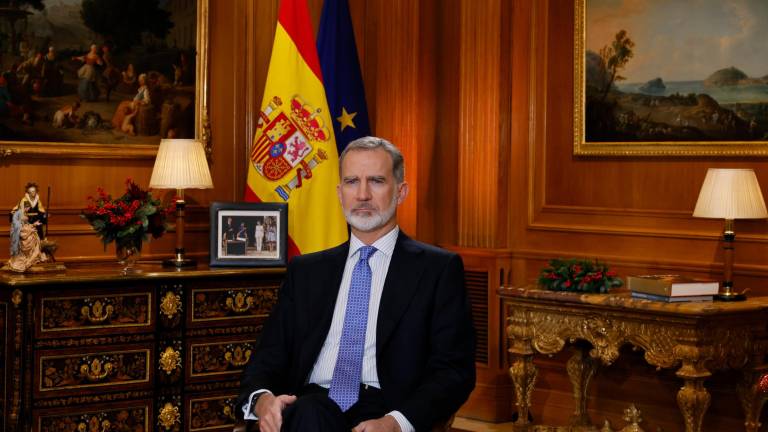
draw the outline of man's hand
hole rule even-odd
[[[254,410],[259,419],[259,428],[261,432],[280,432],[282,421],[282,411],[289,405],[296,401],[297,397],[292,395],[280,395],[276,397],[272,394],[267,392],[261,395],[258,399]]]
[[[393,416],[387,415],[380,418],[362,422],[353,428],[353,432],[401,432],[400,426]]]

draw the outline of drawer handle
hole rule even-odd
[[[254,306],[255,300],[253,296],[242,292],[238,292],[232,297],[226,297],[226,305],[232,312],[237,313],[244,313],[248,311]]]
[[[86,305],[81,308],[81,312],[85,320],[93,324],[99,324],[109,319],[114,311],[114,307],[110,304],[97,300],[90,306]]]
[[[245,366],[248,362],[252,353],[252,347],[248,344],[244,344],[246,345],[228,346],[224,356],[227,361],[233,366],[237,367],[241,367]]]
[[[168,402],[160,409],[158,416],[158,425],[163,427],[166,430],[170,430],[176,423],[180,424],[180,420],[181,414],[178,406],[174,406],[172,403]]]
[[[236,418],[235,413],[233,407],[234,403],[231,399],[227,399],[225,402],[225,406],[223,408],[223,412],[224,416],[236,422]]]
[[[181,368],[181,363],[182,361],[180,352],[176,350],[169,346],[160,354],[159,364],[159,368],[163,371],[168,375],[171,375],[177,368]]]
[[[114,365],[108,358],[94,358],[89,361],[87,357],[84,364],[83,362],[80,366],[80,372],[83,377],[92,382],[100,381],[108,377],[114,370]]]
[[[160,305],[161,313],[165,315],[169,319],[171,319],[178,313],[182,310],[181,300],[180,296],[169,290],[162,299]]]

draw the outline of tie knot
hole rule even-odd
[[[359,259],[362,260],[367,261],[377,250],[375,247],[371,246],[364,246],[359,249]]]

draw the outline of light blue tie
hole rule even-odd
[[[336,402],[342,411],[347,411],[358,399],[359,393],[368,315],[368,309],[371,286],[372,272],[367,260],[378,250],[371,246],[364,246],[359,249],[359,259],[353,270],[344,319],[339,350],[329,390],[329,397]]]

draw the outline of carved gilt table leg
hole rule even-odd
[[[587,389],[592,378],[595,374],[599,365],[597,360],[593,359],[589,354],[589,349],[582,347],[575,347],[573,356],[567,361],[567,370],[573,389],[575,409],[570,422],[571,426],[590,426],[590,421],[586,408],[587,400]]]
[[[710,377],[711,373],[704,367],[704,359],[709,358],[708,348],[686,345],[679,345],[674,348],[675,355],[682,360],[682,366],[675,374],[684,380],[684,384],[677,393],[677,401],[685,422],[686,432],[700,432],[704,415],[709,406],[711,397],[704,385],[704,380]]]
[[[533,362],[534,350],[531,342],[533,331],[531,324],[527,318],[527,312],[522,309],[511,309],[508,313],[508,322],[507,333],[509,340],[509,352],[511,356],[511,366],[509,371],[515,394],[518,418],[515,423],[515,430],[526,430],[529,424],[529,413],[531,405],[531,398],[537,375],[537,369]]]
[[[533,355],[517,355],[513,354],[513,360],[510,369],[510,375],[512,379],[514,387],[518,417],[514,426],[525,426],[529,424],[529,414],[531,403],[531,398],[537,375],[537,369],[533,362]]]
[[[756,432],[761,428],[760,416],[763,407],[768,397],[768,374],[754,371],[744,371],[744,379],[738,390],[741,402],[745,415],[745,430],[748,432]]]

